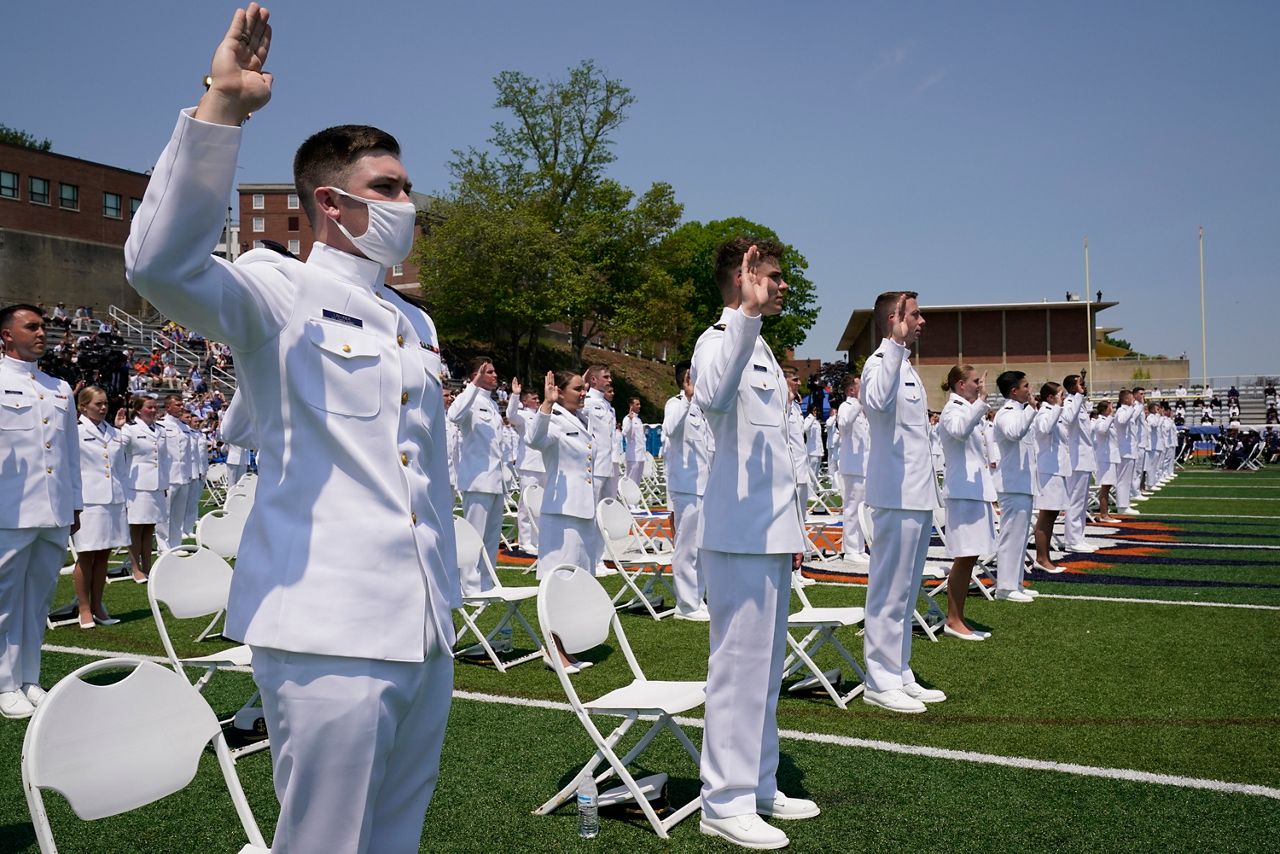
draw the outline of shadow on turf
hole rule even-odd
[[[25,823],[13,824],[0,826],[0,853],[33,850],[37,843],[36,834],[33,826],[29,821]]]

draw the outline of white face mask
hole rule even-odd
[[[365,233],[355,237],[339,222],[334,220],[335,225],[366,257],[388,268],[403,262],[412,248],[416,219],[416,210],[412,202],[393,202],[356,196],[341,189],[332,186],[326,188],[338,194],[366,205],[368,210],[368,225]]]

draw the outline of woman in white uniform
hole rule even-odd
[[[560,565],[572,565],[595,574],[595,562],[591,545],[595,537],[595,508],[592,465],[595,453],[612,454],[612,447],[594,448],[589,430],[578,414],[586,389],[582,375],[560,371],[545,374],[543,401],[527,426],[526,443],[541,452],[546,472],[546,485],[539,522],[539,551],[536,576],[540,579]],[[575,673],[591,662],[579,662],[560,652],[570,673]]]
[[[939,438],[945,466],[944,492],[947,522],[945,533],[946,555],[954,560],[947,582],[948,610],[943,630],[948,636],[971,641],[985,640],[990,633],[973,630],[964,620],[964,608],[974,568],[979,556],[996,552],[996,537],[993,504],[996,498],[982,433],[978,429],[988,410],[985,373],[978,377],[972,365],[956,365],[951,370],[941,388],[950,395],[939,415]]]
[[[1061,418],[1061,384],[1047,381],[1042,387],[1039,394],[1040,406],[1032,428],[1036,439],[1038,492],[1034,505],[1039,512],[1035,529],[1036,559],[1035,568],[1052,573],[1063,572],[1049,557],[1049,546],[1057,516],[1067,505],[1065,477],[1070,468],[1066,428]]]
[[[121,430],[127,464],[126,499],[130,539],[129,548],[135,582],[146,583],[152,562],[156,524],[167,524],[167,508],[166,491],[168,487],[169,457],[163,429],[155,425],[159,411],[155,398],[136,395],[130,402],[131,419]]]
[[[1109,401],[1102,401],[1097,405],[1096,416],[1092,423],[1095,436],[1095,452],[1097,467],[1099,510],[1098,522],[1112,522],[1119,521],[1110,514],[1110,495],[1118,480],[1118,471],[1121,460],[1113,404]]]
[[[108,559],[112,549],[129,545],[126,511],[124,448],[117,428],[124,423],[125,409],[117,413],[116,428],[106,422],[108,403],[106,391],[90,384],[77,393],[79,448],[84,507],[80,517],[80,526],[72,538],[77,558],[73,574],[81,629],[93,629],[97,624],[110,625],[120,621],[109,616],[103,604]]]

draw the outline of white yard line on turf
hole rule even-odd
[[[1178,484],[1176,488],[1181,489],[1217,489],[1230,490],[1253,489],[1269,489],[1273,490],[1280,489],[1280,484],[1272,485],[1246,485],[1224,484],[1193,483],[1195,484]]]
[[[1168,600],[1122,597],[1097,596],[1041,593],[1039,599],[1052,599],[1140,604],[1175,605],[1259,610],[1280,611],[1280,606],[1238,603],[1230,603],[1203,601]]]
[[[1277,520],[1278,516],[1262,515],[1216,514],[1165,513],[1154,513],[1143,510],[1142,517],[1126,517],[1126,521],[1141,521],[1145,518],[1177,518],[1200,519],[1242,519]]]
[[[1247,784],[1163,774],[1129,769],[1110,768],[926,746],[791,730],[779,730],[780,738],[803,742],[873,750],[934,759],[945,759],[1029,770],[1057,772],[1072,775],[1257,796],[1280,800],[1280,789],[1254,784]],[[454,690],[454,697],[461,700],[555,711],[572,712],[572,707],[568,703]],[[120,652],[47,644],[42,648],[49,652],[72,654],[98,658],[130,657],[167,664],[167,658],[144,655],[126,655]],[[705,722],[699,718],[677,717],[676,721],[682,726],[702,728]],[[249,668],[227,668],[247,673]]]

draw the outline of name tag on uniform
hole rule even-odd
[[[6,389],[5,392],[6,395],[14,395],[23,396],[26,394],[21,390],[14,390]]]
[[[764,372],[768,372],[768,368],[769,367],[757,364],[753,364],[754,371]]]
[[[436,354],[440,354],[440,348],[436,346],[420,341],[419,346],[423,349],[431,352]]]
[[[579,431],[574,430],[576,431],[566,432],[565,435],[568,436],[576,436],[580,435]]]
[[[915,387],[916,383],[911,381],[907,381],[903,384],[908,387]]]
[[[323,309],[322,314],[323,318],[359,328],[363,328],[363,320],[358,318],[327,309]]]

